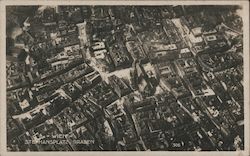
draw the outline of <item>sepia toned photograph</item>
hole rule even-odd
[[[46,5],[5,5],[5,33],[1,34],[5,37],[5,67],[6,101],[1,107],[6,107],[4,116],[5,124],[1,124],[5,130],[5,148],[7,152],[86,151],[173,151],[177,152],[184,151],[202,152],[207,151],[242,151],[249,150],[246,134],[246,115],[249,111],[245,105],[248,92],[245,87],[246,72],[249,68],[245,53],[250,53],[245,48],[245,42],[243,5],[218,5],[214,4],[188,5],[177,1],[177,5],[142,5],[117,4],[71,5],[46,3]]]

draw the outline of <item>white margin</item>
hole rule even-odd
[[[250,156],[249,149],[250,142],[249,139],[249,132],[250,124],[249,122],[250,118],[249,114],[250,110],[249,107],[250,103],[249,98],[249,74],[250,70],[249,65],[249,2],[246,0],[239,1],[235,0],[221,1],[203,1],[199,0],[191,1],[187,0],[187,1],[172,0],[168,1],[160,0],[153,1],[148,0],[144,1],[134,1],[130,0],[124,1],[120,0],[116,1],[102,0],[97,1],[77,0],[66,0],[62,1],[58,0],[0,0],[0,16],[1,22],[0,29],[1,33],[0,40],[0,59],[1,57],[0,65],[1,65],[0,69],[1,73],[0,80],[0,96],[1,100],[0,115],[0,147],[0,156],[19,156],[24,155],[31,156],[38,155],[36,156],[44,155],[51,156],[58,155],[63,156],[72,155],[90,155],[97,156],[101,155],[104,156],[117,155],[121,156],[128,155],[132,155],[145,156],[143,155],[162,156],[168,155],[175,156],[196,156],[200,155],[209,156]],[[6,147],[6,68],[5,70],[6,62],[5,50],[6,48],[6,41],[5,37],[6,23],[5,25],[6,17],[5,6],[8,5],[177,5],[175,4],[184,5],[242,5],[244,13],[243,19],[244,27],[243,26],[244,42],[243,46],[244,54],[244,114],[245,146],[244,151],[230,152],[221,151],[219,152],[200,152],[182,151],[178,152],[174,151],[166,151],[152,152],[154,151],[146,152],[107,152],[103,151],[97,152],[35,152],[7,152]]]

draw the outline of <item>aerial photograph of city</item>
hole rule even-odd
[[[70,5],[6,5],[6,130],[6,145],[7,151],[241,151],[245,149],[244,120],[243,26],[242,5]]]

